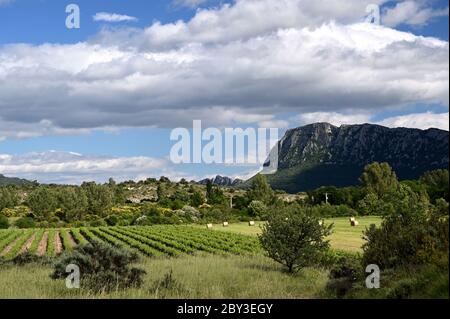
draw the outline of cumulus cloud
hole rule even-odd
[[[436,128],[449,131],[449,113],[434,113],[430,112],[420,113],[416,113],[386,118],[380,121],[376,121],[372,120],[372,114],[345,114],[334,112],[314,112],[297,115],[291,119],[291,126],[297,126],[309,124],[317,122],[326,122],[338,126],[346,124],[358,124],[371,123],[394,128],[395,127],[402,127],[423,129]]]
[[[449,64],[448,57],[448,42],[364,23],[342,24],[356,21],[364,16],[367,2],[358,0],[343,1],[281,0],[239,0],[233,5],[228,4],[215,8],[198,10],[191,20],[166,24],[156,23],[145,29],[123,29],[105,32],[89,41],[71,45],[51,44],[36,45],[14,44],[0,47],[0,137],[21,137],[79,131],[84,132],[95,129],[156,126],[161,127],[191,126],[193,119],[200,119],[208,125],[215,126],[245,124],[285,126],[287,121],[280,120],[280,115],[287,113],[345,112],[365,113],[417,103],[435,103],[448,105]],[[338,22],[326,22],[334,18]]]
[[[449,12],[449,7],[439,8],[435,8],[431,7],[429,1],[417,0],[408,0],[406,1],[398,2],[394,7],[385,9],[383,15],[383,24],[389,26],[394,27],[401,24],[406,24],[414,26],[421,26],[425,25],[432,19],[438,17],[444,16],[448,16]]]
[[[426,112],[428,113],[411,114],[389,118],[382,121],[378,122],[378,124],[390,127],[403,127],[425,129],[432,128],[436,128],[449,131],[449,113],[434,114],[430,112]]]
[[[0,154],[0,171],[2,174],[21,177],[46,183],[56,183],[79,184],[84,181],[88,181],[93,180],[99,182],[103,182],[107,181],[109,177],[113,177],[120,181],[133,179],[138,179],[145,176],[150,177],[154,177],[163,175],[175,178],[177,177],[176,169],[168,171],[168,162],[164,159],[140,156],[138,157],[116,157],[92,155],[84,155],[73,152],[49,151],[47,152],[36,152],[19,155]],[[184,175],[180,173],[177,175]]]
[[[334,112],[312,112],[298,115],[292,118],[291,122],[296,126],[304,125],[319,122],[324,122],[339,126],[347,124],[359,124],[368,123],[370,120],[370,114],[345,114]]]
[[[95,21],[108,22],[116,22],[135,21],[139,20],[136,17],[125,15],[115,13],[99,12],[101,13],[96,13],[93,17],[94,22]]]

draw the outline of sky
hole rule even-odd
[[[0,0],[0,174],[20,177],[47,183],[64,183],[77,184],[88,179],[103,182],[112,177],[119,181],[164,176],[174,179],[199,179],[219,174],[233,177],[246,178],[257,172],[261,165],[175,164],[170,155],[176,141],[170,139],[174,128],[192,128],[194,120],[202,120],[202,128],[278,128],[280,138],[287,129],[317,122],[328,122],[334,125],[372,123],[389,127],[434,128],[449,130],[449,81],[448,0],[438,0],[237,0],[233,1],[205,0],[57,0]],[[66,6],[76,3],[80,12],[80,28],[68,28]],[[377,11],[368,20],[366,9],[370,5],[379,7],[380,23],[376,23]],[[249,144],[245,145],[250,155],[257,151]]]

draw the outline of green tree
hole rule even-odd
[[[368,193],[375,193],[380,198],[387,192],[395,191],[397,188],[399,183],[396,175],[388,163],[382,163],[374,162],[374,163],[366,165],[362,174],[360,178],[360,181],[365,188]]]
[[[223,204],[227,201],[226,200],[225,196],[221,189],[217,186],[214,186],[211,180],[208,180],[208,182],[206,186],[206,196],[208,204],[214,205],[215,204]]]
[[[204,197],[200,192],[196,191],[195,190],[191,197],[190,202],[193,207],[198,207],[204,203],[205,202],[205,198]]]
[[[85,214],[88,209],[88,199],[86,194],[83,188],[77,187],[64,187],[59,190],[58,195],[59,208],[63,210],[64,216],[64,220],[68,222],[75,220],[82,220]]]
[[[124,204],[126,199],[126,193],[124,187],[120,184],[118,185],[113,178],[110,178],[107,184],[113,196],[113,202],[115,205]]]
[[[249,199],[254,200],[258,200],[262,202],[267,205],[271,204],[274,201],[275,197],[274,191],[272,189],[270,185],[269,185],[265,176],[261,174],[257,174],[254,178],[252,182],[251,187],[247,194]]]
[[[88,207],[89,213],[101,216],[106,216],[114,203],[113,197],[113,193],[107,185],[99,185],[94,182],[86,182],[82,184],[82,189],[84,190],[87,197]]]
[[[270,214],[268,221],[262,228],[262,233],[258,236],[261,244],[267,253],[269,257],[282,264],[287,267],[288,271],[292,273],[304,267],[314,264],[318,259],[320,253],[329,248],[329,243],[325,238],[331,234],[332,226],[321,223],[319,217],[314,216],[306,213],[302,210],[290,211],[292,210],[286,210],[274,214]]]
[[[440,169],[426,172],[421,176],[420,181],[425,186],[428,193],[433,203],[436,199],[443,198],[448,202],[449,200],[449,171],[445,169]]]
[[[33,191],[29,195],[27,199],[28,206],[30,207],[34,215],[42,219],[48,219],[51,215],[51,213],[55,211],[58,207],[58,202],[57,195],[56,191],[52,188],[48,186],[39,186]]]
[[[19,204],[19,197],[17,191],[11,187],[0,187],[0,212],[5,208],[13,208]]]
[[[249,213],[253,216],[259,217],[264,219],[266,216],[268,212],[268,209],[266,205],[262,202],[257,200],[253,200],[249,205],[248,207]]]
[[[166,183],[162,182],[161,181],[158,185],[157,190],[157,200],[160,201],[161,201],[167,197],[167,188]]]
[[[384,209],[383,220],[380,228],[373,225],[363,233],[367,243],[363,244],[363,260],[364,264],[376,264],[383,268],[394,268],[398,266],[403,266],[420,264],[427,260],[428,256],[432,255],[433,247],[438,247],[443,246],[439,239],[447,237],[448,243],[448,217],[443,219],[439,218],[433,218],[432,211],[429,202],[413,191],[408,186],[401,184],[397,191],[388,193],[388,195],[383,196]],[[440,227],[441,223],[445,223],[446,227]],[[445,230],[444,236],[440,233]]]
[[[5,229],[9,228],[10,224],[9,223],[8,218],[1,214],[0,215],[0,229]]]

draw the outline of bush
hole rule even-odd
[[[2,215],[0,215],[0,229],[5,229],[9,228],[10,224],[8,218]]]
[[[35,228],[36,224],[34,220],[30,217],[23,217],[15,221],[15,226],[19,228]]]
[[[37,263],[42,265],[51,263],[50,262],[50,261],[47,257],[43,256],[39,256],[31,253],[27,251],[27,252],[20,254],[19,254],[11,260],[12,263],[17,266],[21,266],[33,263]]]
[[[269,216],[268,222],[262,227],[262,233],[258,236],[262,246],[266,251],[269,257],[286,266],[289,272],[294,272],[304,267],[312,265],[320,261],[320,253],[329,248],[329,242],[323,239],[331,234],[332,225],[327,226],[320,222],[319,218],[306,213],[301,210],[293,211],[289,210],[285,210]]]
[[[119,221],[119,217],[118,219],[117,215],[110,215],[106,217],[105,220],[108,226],[116,226]]]
[[[96,219],[98,220],[94,220],[89,223],[90,226],[93,227],[99,227],[108,226],[107,222],[103,219]]]
[[[195,208],[187,205],[183,207],[180,213],[180,217],[182,217],[187,220],[191,222],[196,222],[200,219],[201,215],[199,211]]]
[[[391,299],[406,299],[411,298],[417,284],[416,283],[414,279],[409,278],[405,278],[396,283],[396,285],[392,288],[391,288],[386,297],[386,298]]]
[[[253,216],[258,217],[262,219],[264,219],[267,217],[268,209],[266,205],[262,202],[257,200],[254,200],[249,204],[248,209],[249,213]]]
[[[388,194],[383,197],[389,199],[388,203],[394,208],[384,217],[380,228],[373,225],[365,231],[364,236],[367,241],[363,246],[363,258],[364,264],[376,264],[381,268],[394,268],[399,266],[418,265],[430,262],[443,256],[448,257],[448,209],[443,216],[440,208],[430,209],[428,202],[424,202],[414,193],[410,191],[409,187],[402,185],[395,194]]]
[[[51,279],[64,279],[67,277],[66,268],[68,264],[74,264],[78,266],[80,270],[80,286],[94,292],[106,292],[118,289],[124,289],[132,287],[138,288],[142,285],[143,281],[142,277],[146,271],[136,268],[130,268],[130,264],[138,261],[138,255],[127,250],[123,249],[119,249],[112,246],[94,241],[90,245],[77,247],[70,253],[64,253],[56,264]]]

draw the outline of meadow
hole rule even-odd
[[[262,223],[258,222],[255,226],[250,226],[246,223],[235,223],[225,227],[215,224],[212,231],[203,226],[175,226],[103,227],[52,229],[35,229],[23,230],[13,229],[0,231],[0,256],[4,259],[12,259],[17,255],[26,251],[31,253],[52,258],[66,250],[72,250],[77,245],[97,240],[137,252],[141,257],[137,266],[146,271],[144,283],[139,289],[132,289],[101,294],[92,294],[82,289],[66,289],[64,281],[51,280],[49,276],[53,269],[51,264],[30,264],[22,266],[4,264],[0,269],[0,298],[171,298],[318,298],[322,296],[328,277],[328,271],[318,268],[306,268],[295,274],[287,274],[281,265],[264,256],[257,239]],[[332,248],[354,252],[359,251],[362,243],[361,232],[372,223],[379,224],[381,219],[374,217],[361,217],[359,226],[351,228],[347,218],[331,218],[324,222],[336,225],[331,240]],[[171,284],[167,287],[159,285],[169,276]]]
[[[379,226],[381,223],[381,218],[374,216],[365,216],[357,218],[359,225],[355,227],[351,227],[348,218],[344,217],[341,217],[325,219],[325,224],[334,224],[332,235],[329,237],[331,248],[341,250],[353,252],[360,252],[362,244],[364,243],[364,239],[362,237],[362,232],[372,224]],[[213,224],[213,230],[223,231],[242,234],[252,236],[257,236],[261,231],[261,226],[265,223],[256,221],[254,226],[250,227],[248,223],[233,223],[224,228],[222,224]],[[197,226],[198,227],[205,227],[203,226]]]

